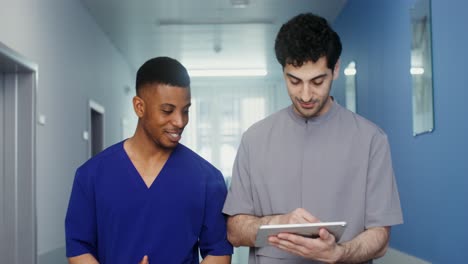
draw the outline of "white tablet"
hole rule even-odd
[[[255,243],[255,247],[261,247],[269,245],[268,241],[268,237],[274,235],[281,233],[292,233],[308,237],[318,237],[318,234],[321,227],[326,229],[335,236],[336,241],[338,241],[343,233],[346,226],[346,222],[341,222],[321,222],[317,223],[295,224],[271,225],[263,225],[259,227],[257,234]]]

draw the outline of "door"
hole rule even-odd
[[[5,214],[4,205],[5,201],[4,192],[4,183],[5,179],[4,172],[5,169],[4,164],[5,149],[4,134],[4,117],[5,113],[4,104],[4,89],[3,74],[0,70],[0,147],[1,145],[0,154],[0,237],[6,237],[5,222]],[[6,247],[2,245],[5,242],[0,241],[0,256],[6,256]]]
[[[103,150],[104,146],[104,115],[105,111],[104,107],[92,100],[89,100],[89,106],[90,116],[89,114],[90,121],[89,125],[90,137],[90,157],[94,156]]]
[[[36,263],[36,230],[35,205],[35,98],[37,66],[28,62],[16,53],[0,43],[0,143],[1,147],[0,154],[0,233],[1,240],[0,245],[1,263],[17,264],[22,263]]]

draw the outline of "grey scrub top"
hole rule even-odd
[[[260,217],[269,215],[289,213],[297,208],[304,208],[322,221],[347,221],[347,226],[340,242],[351,240],[367,228],[400,224],[403,220],[397,188],[393,171],[389,145],[386,134],[373,123],[333,102],[329,111],[322,116],[304,119],[296,114],[291,106],[281,110],[250,127],[244,134],[235,161],[232,180],[223,211],[226,215],[247,214]],[[301,258],[269,246],[260,248],[250,248],[249,263],[319,263]]]

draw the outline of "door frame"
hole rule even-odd
[[[2,244],[2,259],[12,264],[29,263],[37,263],[36,181],[36,103],[38,72],[38,66],[21,55],[0,42],[0,72],[3,80],[0,85],[3,90],[4,99],[3,123],[1,127],[4,143],[2,151],[4,151],[4,166],[3,170],[4,184],[1,191],[1,197],[3,202],[1,215],[5,212],[3,226],[2,237],[6,238]]]

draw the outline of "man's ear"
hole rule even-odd
[[[339,77],[340,69],[340,59],[338,59],[335,65],[333,72],[333,80],[335,80]]]
[[[135,112],[139,118],[143,117],[143,116],[145,112],[145,104],[144,100],[140,97],[138,96],[134,96],[133,99],[133,107]]]

